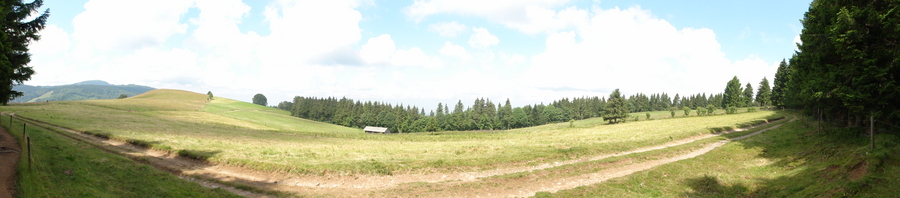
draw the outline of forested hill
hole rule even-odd
[[[14,86],[13,90],[23,92],[24,96],[16,98],[9,102],[14,103],[46,101],[92,100],[90,99],[113,99],[117,98],[122,94],[129,96],[137,95],[155,89],[151,87],[138,85],[113,85],[103,81],[95,80],[76,83],[70,85],[48,86],[38,86],[22,85]]]

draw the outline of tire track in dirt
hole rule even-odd
[[[476,195],[476,197],[521,197],[532,196],[537,192],[547,191],[548,192],[556,192],[560,190],[569,189],[603,182],[610,179],[629,175],[636,172],[650,169],[657,166],[692,158],[702,155],[729,142],[744,139],[781,126],[785,123],[783,123],[745,135],[716,142],[702,147],[689,153],[669,158],[655,160],[602,170],[598,172],[571,177],[537,182],[526,184],[519,184],[518,189],[507,189],[495,192],[491,192],[487,195]],[[793,117],[789,122],[795,121],[796,117]]]
[[[305,194],[311,192],[321,193],[338,192],[342,194],[348,192],[362,192],[392,188],[404,183],[417,182],[435,183],[448,181],[463,182],[469,182],[483,178],[514,173],[539,170],[577,163],[600,160],[608,158],[668,148],[693,142],[715,136],[717,134],[706,134],[673,141],[660,145],[643,147],[624,152],[586,157],[570,160],[530,166],[522,166],[502,168],[489,170],[451,173],[438,173],[418,174],[412,173],[387,176],[365,175],[297,175],[268,172],[239,167],[206,163],[194,160],[183,158],[171,153],[149,149],[139,148],[121,141],[94,137],[74,130],[15,115],[15,117],[27,120],[45,128],[52,128],[73,134],[72,138],[87,142],[92,142],[99,148],[147,163],[159,169],[179,175],[193,176],[243,185],[268,190],[301,193]],[[257,197],[263,195],[235,189],[226,185],[212,184],[208,181],[203,181],[203,185],[209,187],[220,187],[240,195]],[[725,133],[743,131],[747,129],[735,129]]]

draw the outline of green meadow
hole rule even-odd
[[[154,90],[144,94],[124,99],[29,103],[0,107],[2,111],[16,112],[16,115],[80,131],[132,142],[139,142],[151,148],[173,152],[200,153],[200,158],[212,162],[269,171],[291,172],[300,174],[319,173],[323,171],[354,174],[390,174],[412,172],[441,172],[467,170],[480,170],[500,167],[543,163],[586,156],[614,153],[709,133],[714,129],[733,128],[780,116],[778,112],[766,111],[725,115],[683,117],[683,112],[676,111],[677,118],[661,119],[668,116],[669,111],[651,113],[652,120],[630,121],[622,124],[610,125],[598,118],[575,121],[571,126],[569,122],[502,131],[416,133],[381,135],[365,134],[359,129],[351,128],[292,117],[286,111],[223,98],[207,101],[205,94],[174,90]]]

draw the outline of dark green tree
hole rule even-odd
[[[267,99],[263,94],[259,93],[255,95],[254,96],[252,99],[252,103],[259,105],[266,106],[267,104]]]
[[[125,94],[120,94],[117,99],[123,99],[129,97]]]
[[[773,87],[771,95],[771,104],[775,106],[783,107],[785,105],[784,100],[785,93],[787,89],[786,86],[789,78],[788,71],[788,65],[784,60],[780,63],[774,78]]]
[[[753,106],[753,89],[750,83],[748,82],[743,90],[743,92],[742,97],[744,106],[750,107],[748,106]]]
[[[742,98],[742,92],[741,83],[735,75],[733,79],[728,82],[723,95],[723,106],[727,107],[732,106],[736,107],[741,106],[744,102]],[[697,105],[700,106],[702,105]]]
[[[615,123],[624,122],[628,115],[629,111],[626,106],[626,102],[619,90],[620,89],[615,89],[610,95],[607,101],[604,111],[603,119],[609,121],[609,123]]]
[[[212,92],[210,91],[209,90],[207,94],[208,96],[208,100],[213,100],[214,98],[214,96]]]
[[[0,11],[3,15],[2,24],[2,31],[0,31],[0,64],[0,95],[0,104],[5,105],[11,100],[24,95],[22,92],[12,90],[13,85],[20,85],[25,81],[29,80],[34,73],[33,67],[28,66],[31,60],[28,47],[31,42],[39,40],[41,36],[37,33],[45,28],[45,23],[49,16],[49,9],[47,9],[39,16],[29,21],[25,21],[30,18],[33,13],[37,13],[43,2],[42,0],[36,0],[30,3],[24,3],[20,0],[2,0],[0,3]]]
[[[760,83],[759,83],[756,95],[756,101],[759,106],[765,107],[771,104],[770,101],[771,95],[771,91],[770,86],[768,80],[764,77]]]

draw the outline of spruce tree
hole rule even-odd
[[[723,95],[723,106],[728,107],[734,107],[741,106],[743,102],[742,97],[741,83],[735,75],[733,79],[728,82]]]
[[[756,100],[759,105],[763,107],[770,105],[771,91],[770,86],[768,80],[764,77],[760,83],[759,83],[756,95]]]
[[[748,107],[750,106],[753,106],[753,90],[751,84],[748,82],[743,90],[743,96],[742,94],[743,104]]]
[[[605,106],[603,118],[611,123],[615,123],[624,122],[628,115],[629,111],[626,106],[626,102],[619,90],[620,89],[615,89],[610,95],[608,100]]]
[[[24,3],[20,0],[4,0],[0,2],[0,11],[3,15],[2,28],[0,32],[0,61],[0,87],[0,104],[5,105],[11,100],[17,97],[23,96],[22,92],[12,90],[14,85],[20,85],[25,81],[29,80],[34,73],[32,67],[28,65],[31,60],[29,50],[29,44],[40,39],[38,32],[45,28],[46,21],[49,16],[49,9],[45,10],[41,15],[29,21],[24,20],[31,18],[32,13],[36,13],[43,3],[43,0],[36,0],[30,3]]]

